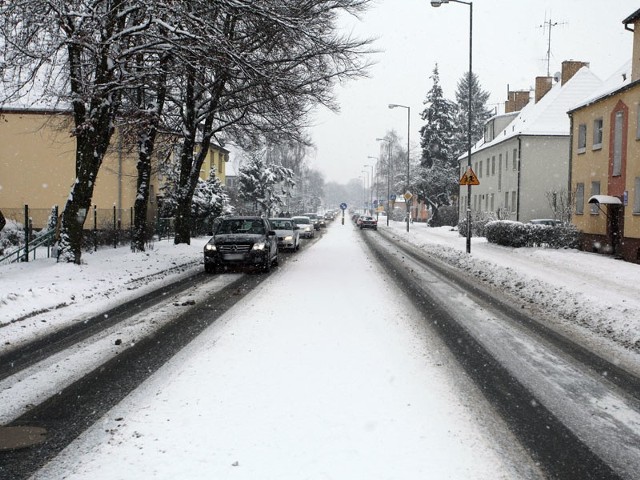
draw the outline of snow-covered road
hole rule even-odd
[[[537,478],[535,468],[482,398],[460,372],[447,351],[420,320],[422,315],[410,306],[401,293],[368,256],[353,226],[334,223],[318,244],[300,253],[200,336],[34,477],[38,479],[212,478],[261,479],[421,479],[425,478],[488,479]]]

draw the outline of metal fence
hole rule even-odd
[[[36,258],[36,250],[46,248],[46,256],[55,255],[55,249],[51,249],[56,239],[55,237],[60,225],[60,216],[57,207],[50,209],[32,209],[25,205],[23,209],[7,208],[2,210],[5,217],[23,226],[23,232],[17,246],[0,253],[0,264],[18,261],[29,261],[29,257]],[[86,213],[84,227],[84,250],[96,250],[100,246],[110,246],[115,247],[130,243],[133,236],[134,216],[134,208],[124,209],[110,208],[102,209],[95,206]],[[150,240],[155,238],[159,240],[168,239],[175,237],[175,217],[155,218],[153,222],[149,223],[147,236]],[[191,228],[192,236],[208,235],[212,228],[213,219],[205,219],[198,218],[192,219]]]

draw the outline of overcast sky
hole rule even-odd
[[[346,182],[361,175],[365,165],[376,161],[366,157],[380,154],[380,142],[374,140],[394,128],[406,144],[407,126],[407,109],[387,109],[390,102],[411,107],[410,138],[414,155],[419,155],[419,130],[423,123],[420,118],[425,97],[432,84],[430,76],[437,62],[441,85],[447,98],[454,100],[457,82],[468,70],[469,6],[453,2],[434,9],[428,0],[373,0],[371,9],[360,20],[349,18],[344,20],[344,28],[359,37],[377,37],[374,48],[382,52],[373,58],[377,63],[370,69],[370,77],[338,86],[336,93],[341,109],[338,115],[321,108],[317,112],[311,134],[316,148],[310,165],[323,173],[327,181]],[[491,107],[503,108],[508,86],[513,90],[532,89],[536,76],[546,75],[549,31],[546,22],[552,21],[550,69],[551,75],[560,70],[562,60],[588,61],[593,72],[604,80],[632,56],[632,32],[626,31],[621,21],[640,8],[637,0],[473,0],[473,71],[478,75],[483,89],[489,92]]]

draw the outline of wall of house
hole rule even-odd
[[[576,190],[578,184],[583,183],[585,190],[582,215],[575,208],[572,221],[585,236],[584,249],[590,250],[590,244],[596,243],[606,246],[610,241],[607,229],[607,215],[612,207],[602,205],[600,209],[587,204],[588,198],[592,195],[591,186],[592,182],[600,182],[600,194],[619,197],[624,203],[622,241],[622,248],[625,258],[631,261],[638,261],[638,248],[640,248],[640,132],[638,128],[638,118],[640,114],[640,85],[635,85],[574,112],[573,116],[572,191]],[[622,175],[612,176],[613,128],[616,110],[624,113]],[[595,119],[602,119],[603,123],[601,145],[594,145],[594,123]],[[581,124],[586,125],[586,145],[582,149],[579,145],[579,129]]]
[[[521,168],[519,221],[526,222],[536,218],[555,218],[556,216],[549,197],[554,192],[566,194],[568,189],[570,146],[569,136],[523,136],[521,140],[521,157],[520,162]]]
[[[485,213],[491,212],[496,213],[501,210],[501,218],[516,219],[516,209],[513,200],[516,196],[518,181],[517,153],[515,154],[517,162],[513,161],[514,153],[518,148],[517,138],[512,138],[472,154],[472,167],[480,182],[479,186],[472,186],[471,202],[472,212]],[[459,214],[462,219],[466,214],[466,204],[467,186],[461,186],[459,193],[461,201]],[[461,164],[460,177],[466,169],[466,158]]]
[[[69,195],[71,186],[75,178],[75,138],[70,135],[71,117],[67,114],[40,112],[6,112],[1,115],[0,128],[0,208],[7,217],[23,221],[24,205],[29,205],[34,228],[44,227],[53,206],[57,204],[61,213]],[[97,178],[92,202],[98,209],[98,226],[113,223],[113,207],[116,206],[116,215],[124,229],[130,225],[131,214],[130,209],[134,206],[137,173],[135,153],[126,152],[115,135],[111,147],[105,157]],[[157,189],[155,180],[151,184],[150,216],[155,215],[155,197]],[[89,215],[84,228],[92,228],[93,215]]]

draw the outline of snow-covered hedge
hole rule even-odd
[[[471,218],[471,236],[478,237],[485,237],[485,226],[490,222],[494,220],[481,217]],[[461,218],[458,224],[458,229],[460,236],[467,237],[467,222],[466,218]]]
[[[485,226],[485,236],[489,242],[517,248],[524,247],[574,248],[578,248],[578,232],[574,225],[564,225],[552,226],[533,224],[526,224],[514,221],[502,220],[489,222]]]
[[[2,231],[0,231],[0,256],[6,252],[10,252],[13,248],[23,244],[24,242],[24,228],[22,224],[10,219],[6,219],[6,224]]]

